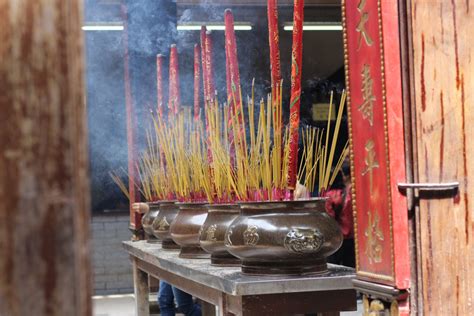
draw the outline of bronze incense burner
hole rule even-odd
[[[149,207],[149,211],[144,214],[141,221],[143,229],[144,229],[145,235],[147,242],[151,243],[155,243],[159,242],[157,238],[154,236],[153,231],[153,223],[159,212],[159,203],[151,202],[153,203],[147,203]]]
[[[202,227],[200,235],[200,244],[203,249],[211,254],[211,264],[218,266],[231,266],[240,265],[240,259],[229,253],[224,243],[225,233],[230,224],[239,216],[240,208],[238,204],[213,204],[207,206],[208,210],[208,215]]]
[[[343,237],[337,222],[325,212],[325,198],[316,198],[315,199],[275,202],[240,203],[240,214],[227,230],[225,237],[225,243],[229,252],[242,260],[242,273],[249,275],[317,275],[327,272],[327,265],[326,258],[335,252],[342,245]]]
[[[159,204],[159,212],[154,221],[152,227],[154,236],[161,240],[163,249],[171,250],[180,249],[180,246],[175,243],[171,237],[170,228],[171,224],[175,219],[178,213],[179,208],[174,201],[161,201]]]
[[[205,221],[208,214],[208,211],[205,203],[177,203],[179,210],[177,215],[170,228],[171,237],[177,244],[181,246],[179,257],[183,258],[204,259],[210,258],[210,254],[206,252],[200,247],[199,236],[201,228]]]

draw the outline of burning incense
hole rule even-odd
[[[194,49],[194,119],[195,121],[199,120],[200,112],[200,96],[199,98],[200,92],[200,46],[197,44],[195,44]]]
[[[304,12],[304,0],[294,0],[294,7],[293,35],[292,56],[291,86],[290,109],[290,141],[288,186],[290,190],[295,190],[296,185],[298,158],[298,143],[300,115],[301,78],[302,54],[303,45],[302,43]]]
[[[170,58],[169,81],[169,103],[168,105],[169,113],[173,113],[175,116],[179,112],[180,102],[180,94],[179,77],[178,54],[177,48],[175,44],[172,44],[170,51]]]
[[[163,80],[162,76],[163,66],[163,56],[160,54],[158,54],[156,59],[157,79],[157,112],[161,117],[163,114]]]
[[[279,41],[278,20],[278,15],[277,0],[268,0],[267,5],[268,24],[269,36],[270,59],[271,71],[271,75],[272,93],[273,97],[278,97],[278,94],[276,90],[279,85],[281,80],[280,61]]]

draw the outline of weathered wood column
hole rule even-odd
[[[89,189],[88,180],[83,65],[82,0],[0,0],[0,315],[16,316],[27,315],[91,315],[91,301],[90,270],[88,256]]]
[[[408,3],[408,18],[410,34],[410,63],[412,106],[414,122],[414,133],[415,181],[423,183],[446,183],[459,181],[459,188],[456,193],[448,190],[437,192],[431,191],[420,192],[419,207],[416,213],[417,227],[418,296],[417,313],[427,315],[474,315],[474,271],[472,267],[474,260],[474,147],[473,139],[474,131],[473,91],[474,83],[474,45],[472,41],[474,34],[474,3],[467,1],[444,1],[412,0]]]

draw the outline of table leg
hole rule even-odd
[[[222,293],[219,300],[218,311],[218,316],[233,316],[235,315],[230,312],[229,311],[229,300],[230,296],[224,293]],[[237,304],[241,303],[235,297],[231,297],[233,298],[239,302]]]
[[[136,313],[137,316],[149,316],[150,312],[149,311],[149,291],[148,278],[148,274],[137,268],[136,260],[133,263],[134,293],[135,293]]]
[[[202,316],[216,316],[216,308],[214,305],[207,302],[203,300],[200,300],[201,304]]]

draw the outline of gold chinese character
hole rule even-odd
[[[371,46],[373,43],[373,41],[369,35],[366,29],[366,24],[369,18],[369,14],[367,11],[363,11],[364,8],[366,3],[366,0],[361,0],[358,6],[358,9],[361,13],[361,18],[357,26],[356,31],[360,33],[360,35],[358,41],[358,50],[360,49],[362,41],[363,37],[365,41],[367,45],[367,46]]]
[[[379,165],[376,159],[376,153],[374,149],[375,146],[373,140],[368,140],[365,146],[366,153],[365,162],[366,167],[362,172],[362,176],[365,176],[368,172],[369,174],[370,192],[372,192],[373,186],[373,169],[378,168],[379,168]]]
[[[370,126],[373,126],[373,104],[376,99],[373,93],[373,80],[370,73],[370,66],[364,63],[364,67],[361,74],[362,76],[362,86],[361,90],[362,94],[363,102],[357,109],[361,112],[364,119],[368,119]]]
[[[380,219],[377,212],[374,212],[375,214],[372,222],[372,215],[370,211],[368,213],[368,222],[367,227],[365,231],[365,235],[367,238],[365,253],[369,260],[369,264],[382,262],[382,254],[383,246],[381,242],[384,241],[384,236],[382,231],[379,226]]]

